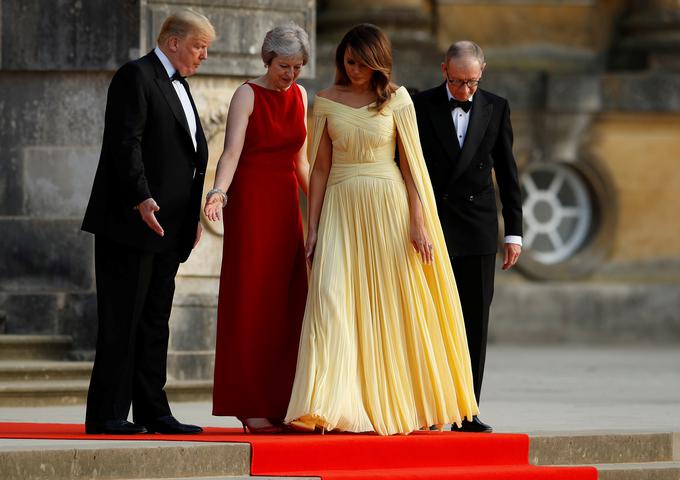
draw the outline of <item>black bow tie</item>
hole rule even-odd
[[[176,70],[174,74],[172,75],[171,80],[172,81],[178,80],[186,89],[188,85],[185,78]]]
[[[466,101],[460,101],[454,98],[450,98],[449,101],[450,109],[453,110],[456,108],[461,108],[466,114],[470,110],[472,106],[472,102],[468,100]]]

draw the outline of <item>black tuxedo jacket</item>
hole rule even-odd
[[[421,144],[433,187],[441,223],[450,255],[460,256],[494,254],[498,247],[498,219],[492,174],[494,170],[501,200],[505,235],[522,235],[522,202],[516,165],[512,151],[513,138],[508,101],[479,88],[474,95],[467,132],[462,151],[459,146],[446,91],[446,83],[416,95],[413,100],[417,116]]]
[[[81,229],[142,251],[157,252],[178,249],[182,261],[186,260],[192,249],[199,217],[204,178],[208,157],[207,144],[193,100],[189,93],[197,124],[197,151],[194,148],[183,108],[165,69],[153,50],[145,56],[122,66],[114,75],[108,91],[102,149],[91,195]],[[147,226],[134,206],[152,196],[161,208],[155,215],[166,233],[161,238]]]

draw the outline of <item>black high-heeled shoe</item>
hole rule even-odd
[[[259,418],[255,417],[251,418],[236,417],[241,422],[243,429],[243,433],[260,434],[275,434],[282,433],[283,429],[281,426],[273,424],[268,418]]]

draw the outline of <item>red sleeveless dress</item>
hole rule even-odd
[[[224,224],[223,254],[219,293],[213,397],[213,414],[244,417],[264,417],[282,420],[285,416],[294,379],[299,341],[307,291],[307,278],[302,225],[294,160],[306,138],[303,101],[299,87],[294,82],[286,92],[271,90],[249,83],[255,95],[253,112],[250,116],[242,152],[228,195],[228,202],[223,212]]]

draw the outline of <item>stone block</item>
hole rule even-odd
[[[27,147],[24,152],[24,177],[25,213],[35,218],[42,217],[74,217],[82,220],[89,197],[99,155],[99,148],[91,147]]]
[[[104,0],[68,0],[57,2],[26,2],[19,0],[3,0],[2,5],[3,27],[1,32],[3,52],[1,70],[74,70],[113,69],[130,59],[130,48],[138,47],[139,15],[139,2],[111,2]]]
[[[188,379],[211,379],[213,374],[217,307],[217,295],[185,294],[180,294],[175,295],[170,321],[170,333],[168,359],[168,372],[171,377],[179,380]]]
[[[622,8],[623,2],[602,2],[570,0],[527,2],[523,1],[487,0],[482,2],[446,0],[434,0],[437,7],[437,28],[440,48],[445,49],[453,39],[470,39],[477,42],[485,49],[492,47],[521,48],[527,45],[553,46],[556,51],[602,51],[608,47],[616,12]]]
[[[58,334],[58,311],[64,296],[57,294],[15,294],[1,293],[0,298],[0,308],[6,312],[5,333],[12,334]]]
[[[543,74],[537,73],[494,70],[493,65],[488,65],[480,87],[508,99],[510,105],[511,111],[528,111],[541,110],[545,107],[546,87],[546,78]]]
[[[201,306],[197,306],[181,305],[174,303],[171,315],[170,324],[171,329],[170,348],[174,350],[210,350],[214,349],[215,343],[215,333],[217,308],[213,301],[213,305]]]
[[[532,435],[530,443],[530,463],[537,465],[575,465],[609,463],[635,463],[672,461],[672,433],[594,433],[592,434],[568,435],[564,434],[558,435],[545,434],[539,435]]]
[[[552,343],[610,344],[675,344],[680,342],[680,292],[673,284],[625,284],[600,282],[586,283],[530,283],[518,282],[509,284],[499,283],[496,287],[495,297],[492,305],[490,325],[490,341],[497,343],[541,344]]]
[[[680,202],[680,177],[677,173],[678,157],[680,150],[680,113],[659,115],[652,113],[611,113],[599,116],[592,130],[592,152],[599,158],[614,182],[619,207],[613,240],[613,250],[609,261],[610,265],[624,262],[629,264],[627,276],[644,281],[662,275],[677,281],[680,263],[680,237],[675,206]],[[675,265],[675,274],[669,267]]]
[[[24,187],[31,186],[30,175],[36,173],[48,180],[52,176],[57,177],[66,175],[68,171],[41,169],[36,157],[50,148],[57,151],[60,146],[73,149],[74,156],[80,148],[81,159],[85,164],[73,173],[73,181],[85,182],[77,187],[84,190],[91,187],[93,174],[98,156],[84,153],[89,149],[98,151],[103,129],[104,110],[109,74],[69,74],[43,73],[37,74],[0,71],[0,89],[3,93],[3,99],[0,103],[0,216],[26,215],[24,210],[26,193]],[[69,179],[63,177],[60,194],[74,189],[68,185]],[[31,162],[27,174],[24,169],[26,158]],[[28,200],[32,202],[37,199],[34,192]],[[70,158],[70,165],[74,166],[74,159]],[[51,161],[57,162],[56,155]],[[54,164],[47,163],[45,168]]]
[[[275,26],[293,21],[302,27],[309,33],[312,50],[309,63],[303,71],[302,77],[313,77],[315,58],[314,48],[315,16],[315,2],[311,0],[259,0],[255,2],[244,2],[240,0],[224,0],[219,2],[205,1],[191,2],[191,7],[207,16],[215,27],[218,36],[211,46],[209,59],[200,69],[200,74],[213,74],[235,76],[258,76],[264,73],[260,52],[261,46],[266,32]],[[153,48],[158,32],[163,21],[171,11],[186,5],[184,0],[171,0],[161,1],[156,0],[147,2],[143,8],[140,37],[141,41],[140,50],[144,52]]]
[[[170,378],[177,380],[208,380],[213,378],[214,368],[214,351],[198,352],[194,351],[184,352],[169,351],[167,358],[167,371]]]
[[[24,148],[28,146],[100,146],[102,137],[106,95],[112,72],[75,72],[71,73],[49,72],[12,72],[0,71],[0,89],[3,93],[3,100],[0,104],[0,153],[4,154],[5,150]]]
[[[65,293],[63,302],[61,308],[58,313],[58,332],[63,335],[67,335],[71,336],[73,343],[74,354],[76,358],[86,359],[90,359],[91,355],[87,352],[93,352],[96,346],[97,330],[97,302],[95,292],[84,292],[82,293]]]
[[[602,92],[600,75],[572,74],[549,75],[547,86],[547,109],[551,111],[563,112],[594,113],[600,111],[602,107]]]
[[[0,220],[0,257],[0,289],[8,291],[37,291],[92,290],[94,281],[93,268],[93,240],[91,236],[80,231],[80,220],[33,220],[20,218]]]
[[[17,149],[7,149],[0,139],[0,216],[6,216],[20,214],[22,209],[23,187],[21,171],[21,159],[17,153]],[[0,118],[2,115],[2,102],[0,102]]]
[[[59,479],[86,480],[95,478],[100,479],[141,479],[191,477],[196,478],[244,476],[249,475],[250,457],[250,446],[244,443],[207,444],[200,445],[188,444],[165,445],[161,448],[158,444],[143,445],[147,442],[141,442],[134,447],[118,446],[96,446],[94,442],[88,446],[75,448],[43,448],[31,450],[0,451],[0,469],[3,473],[3,480],[44,480]]]
[[[680,112],[680,73],[644,72],[640,73],[611,73],[603,76],[603,105],[605,111],[632,112],[669,112],[676,113]]]
[[[576,162],[582,159],[584,149],[591,137],[594,115],[587,113],[574,112],[562,113],[547,113],[542,116],[542,128],[536,133],[540,139],[543,157],[552,161],[569,162]]]
[[[74,293],[49,292],[43,293],[12,293],[2,292],[0,296],[0,311],[4,311],[4,319],[0,318],[0,333],[15,334],[36,334],[69,335],[73,340],[73,349],[86,351],[95,349],[97,328],[96,299],[94,292]]]

